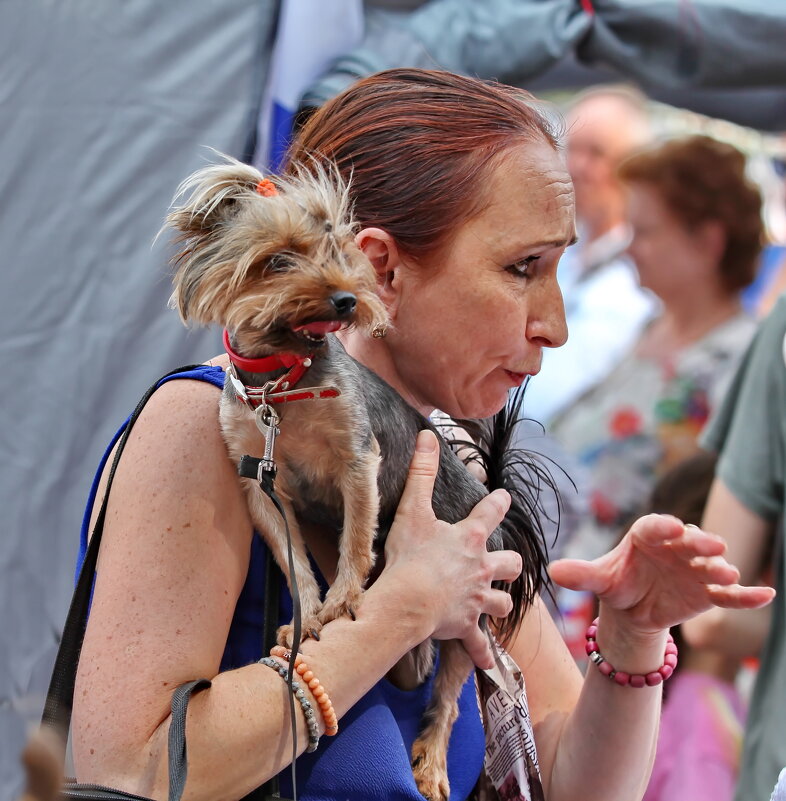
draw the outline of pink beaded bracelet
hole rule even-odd
[[[677,664],[678,658],[678,650],[671,634],[668,635],[663,665],[655,671],[645,674],[631,674],[617,670],[601,655],[596,641],[598,618],[596,618],[588,628],[586,634],[586,652],[591,661],[597,666],[601,673],[622,686],[641,688],[645,686],[655,686],[670,678]]]

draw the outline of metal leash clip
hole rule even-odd
[[[264,454],[259,464],[259,479],[261,482],[263,472],[276,473],[276,467],[273,455],[276,437],[280,434],[280,430],[278,426],[280,419],[273,407],[266,403],[262,404],[255,409],[255,421],[258,428],[265,438],[265,443]]]

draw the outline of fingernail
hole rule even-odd
[[[512,499],[509,493],[504,489],[500,488],[493,491],[493,493],[499,501],[504,512],[506,512],[509,508],[511,504]]]
[[[436,438],[431,431],[423,430],[419,432],[416,442],[416,451],[422,453],[432,453],[435,451],[437,444]]]

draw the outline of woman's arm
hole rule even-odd
[[[649,778],[656,743],[661,696],[661,687],[636,689],[615,684],[590,665],[583,683],[554,625],[540,603],[535,604],[510,651],[524,672],[545,789],[549,801],[632,801],[642,796]],[[738,574],[721,556],[724,546],[720,539],[696,529],[685,529],[674,518],[651,515],[638,521],[615,550],[593,563],[564,560],[552,564],[552,575],[561,585],[596,592],[601,600],[597,640],[601,652],[615,668],[631,673],[649,673],[663,664],[667,628],[715,602],[736,606],[757,606],[770,600],[773,592],[766,588],[746,588],[735,584]]]
[[[219,674],[218,670],[236,603],[247,574],[252,531],[242,490],[220,436],[215,388],[182,380],[165,385],[152,398],[127,443],[111,493],[92,608],[77,679],[73,725],[77,778],[164,800],[167,795],[167,738],[171,693],[178,684],[199,677],[211,678],[213,686],[194,697],[187,716],[189,771],[186,799],[239,798],[290,763],[291,753],[288,689],[273,670],[256,664]],[[340,619],[324,627],[321,640],[304,644],[306,658],[329,693],[339,718],[410,649],[431,635],[464,639],[478,664],[488,664],[490,656],[476,621],[480,613],[503,617],[510,609],[510,597],[489,587],[492,579],[512,580],[520,569],[520,556],[510,553],[486,554],[485,541],[508,507],[506,493],[495,493],[482,501],[466,521],[454,526],[435,521],[429,500],[438,463],[436,448],[415,455],[404,497],[387,542],[385,571],[365,595],[356,622]],[[301,725],[300,751],[305,749],[305,726]],[[432,434],[425,433],[422,442],[436,444]]]
[[[773,525],[740,502],[720,478],[715,478],[704,513],[703,528],[722,536],[727,544],[726,558],[740,570],[740,582],[751,585],[761,579],[774,530]],[[753,610],[726,609],[714,607],[682,625],[682,632],[688,643],[696,647],[715,649],[740,658],[757,654],[762,646],[769,629],[771,611],[769,607]]]
[[[543,603],[539,599],[528,614],[510,653],[524,672],[531,715],[546,798],[550,801],[595,799],[632,801],[643,794],[652,765],[657,734],[661,695],[660,688],[648,688],[638,691],[616,685],[590,665],[584,680]],[[608,657],[612,664],[626,665],[626,670],[648,672],[662,663],[665,634],[638,650],[632,641],[627,646],[630,652],[628,662],[622,654]],[[613,622],[603,615],[600,627],[610,633]]]

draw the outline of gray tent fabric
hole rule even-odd
[[[242,158],[256,113],[277,4],[269,0],[135,0],[131,3],[88,0],[5,0],[0,3],[0,261],[3,270],[0,297],[0,362],[3,382],[0,439],[0,485],[3,532],[0,542],[0,798],[14,799],[22,786],[19,756],[27,726],[38,718],[71,590],[82,510],[93,473],[106,443],[150,383],[171,368],[210,357],[221,349],[218,331],[186,333],[175,312],[167,309],[166,242],[151,245],[179,181],[212,157],[207,145]]]
[[[303,106],[317,106],[360,77],[395,66],[436,67],[522,85],[573,51],[584,63],[611,68],[621,76],[647,87],[686,88],[783,87],[786,81],[786,4],[769,0],[592,0],[590,13],[579,0],[432,0],[408,15],[378,9],[368,13],[368,29],[362,45],[338,59],[331,69],[304,93]]]

